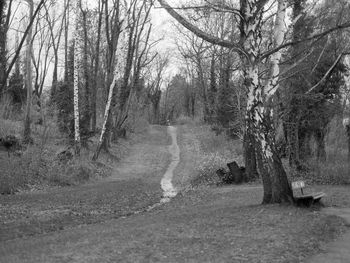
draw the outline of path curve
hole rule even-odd
[[[177,128],[173,126],[168,126],[167,130],[172,139],[172,144],[170,145],[168,149],[171,155],[171,161],[161,181],[161,187],[163,191],[163,198],[161,199],[161,203],[168,202],[170,201],[170,199],[176,196],[178,192],[176,188],[173,184],[172,181],[174,175],[174,171],[180,161],[180,151],[179,147],[177,143]]]
[[[323,252],[310,258],[310,259],[305,262],[310,263],[350,263],[350,231],[347,231],[344,235],[335,241],[327,244],[323,248]],[[346,224],[349,228],[350,224],[350,208],[336,208],[330,207],[332,208],[326,208],[321,211],[328,215],[334,215],[338,216],[342,218],[346,221]]]

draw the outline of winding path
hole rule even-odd
[[[180,151],[179,147],[177,143],[177,138],[176,127],[170,126],[168,126],[168,132],[172,139],[172,143],[169,147],[169,151],[172,157],[171,158],[171,162],[168,167],[161,181],[161,186],[164,192],[163,193],[163,197],[160,203],[169,202],[171,197],[175,197],[177,194],[177,190],[174,186],[172,182],[173,177],[174,175],[173,173],[180,161]]]

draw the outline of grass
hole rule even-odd
[[[58,158],[57,153],[67,148],[68,141],[63,135],[59,133],[54,121],[48,121],[43,125],[32,125],[32,135],[34,139],[34,144],[26,146],[22,151],[21,155],[12,154],[9,159],[6,151],[0,151],[0,194],[12,194],[19,190],[43,188],[49,186],[63,186],[80,184],[98,176],[107,176],[110,172],[110,168],[104,164],[98,163],[91,163],[91,151],[95,148],[87,149],[82,149],[82,153],[80,157],[74,157],[70,160],[63,161]],[[16,135],[16,137],[21,138],[22,126],[22,122],[18,121],[0,119],[0,138],[10,134]]]
[[[135,112],[131,112],[128,120],[125,125],[128,132],[127,139],[120,138],[117,143],[112,143],[109,153],[101,153],[98,162],[91,162],[92,154],[96,147],[98,139],[98,135],[92,138],[87,145],[82,148],[80,156],[75,156],[68,140],[65,135],[60,133],[58,130],[54,116],[48,117],[50,112],[43,112],[42,114],[34,110],[32,115],[33,121],[31,127],[34,144],[26,147],[20,156],[11,155],[8,159],[6,151],[0,151],[0,194],[12,194],[19,190],[28,189],[35,189],[50,186],[65,186],[81,184],[89,180],[110,175],[113,164],[126,154],[131,143],[143,134],[147,132],[149,125],[144,116]],[[0,118],[0,137],[4,137],[7,135],[14,135],[18,138],[22,138],[23,127],[23,123],[17,115],[10,114],[12,119],[4,119]],[[71,151],[73,158],[68,160],[60,160],[58,153],[62,151]],[[34,120],[39,118],[43,116],[43,125],[36,125]],[[0,107],[0,117],[3,110]]]
[[[93,257],[101,262],[109,261],[122,262],[250,262],[282,263],[303,262],[310,256],[319,253],[321,245],[337,238],[345,229],[343,221],[335,216],[328,216],[315,209],[304,209],[291,206],[269,205],[259,205],[262,190],[255,187],[230,186],[226,187],[201,188],[181,196],[176,197],[173,201],[152,211],[81,228],[73,228],[66,231],[60,231],[52,235],[44,235],[40,238],[8,241],[4,243],[4,253],[3,257],[6,262],[37,262],[63,261],[68,257],[88,261]],[[117,203],[121,201],[116,199]]]
[[[181,152],[181,160],[184,160],[177,168],[175,172],[179,174],[180,181],[176,182],[181,187],[195,187],[203,185],[215,185],[220,181],[215,172],[220,168],[225,168],[228,162],[236,161],[242,166],[243,162],[241,154],[242,152],[242,147],[240,142],[236,140],[232,140],[223,134],[217,135],[212,131],[210,125],[199,124],[196,122],[193,123],[189,120],[182,118],[176,123],[184,123],[178,126],[178,134]]]

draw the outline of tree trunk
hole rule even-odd
[[[286,121],[284,125],[286,130],[287,149],[287,153],[289,161],[289,165],[292,167],[296,169],[300,169],[301,168],[300,157],[299,152],[300,154],[299,141],[299,120],[290,117],[287,123]]]
[[[243,140],[244,155],[244,159],[245,163],[246,173],[248,180],[253,180],[258,178],[259,176],[257,169],[257,161],[256,156],[257,158],[255,147],[255,141],[254,136],[251,132],[250,128],[245,132]],[[260,158],[262,157],[259,154]]]
[[[79,72],[81,59],[80,58],[80,43],[79,38],[80,40],[79,31],[79,19],[81,0],[77,0],[76,2],[75,11],[76,11],[75,26],[74,38],[75,42],[74,49],[74,131],[75,137],[74,141],[75,147],[75,153],[76,155],[80,155],[81,142],[80,139],[80,125],[79,102]]]
[[[259,172],[260,176],[261,175],[263,186],[264,191],[262,204],[267,204],[271,202],[272,198],[272,187],[271,178],[266,168],[266,166],[263,162],[262,151],[259,144],[256,144],[258,148],[256,152],[255,150],[256,156],[256,161]]]
[[[317,131],[316,130],[315,137],[317,145],[317,160],[318,162],[322,162],[326,161],[327,155],[326,157],[325,142],[325,131],[322,129],[321,129]]]
[[[6,66],[7,62],[6,51],[7,33],[6,25],[6,17],[5,13],[6,7],[6,1],[1,1],[0,6],[0,99],[2,96],[3,91],[4,87],[1,85],[6,81],[4,80],[6,73]]]
[[[121,79],[122,76],[124,76],[125,64],[127,49],[127,44],[126,39],[127,33],[127,29],[124,29],[119,38],[116,52],[116,59],[117,59],[115,68],[114,77],[110,86],[109,89],[108,97],[105,109],[104,117],[104,121],[101,132],[97,147],[93,156],[92,160],[95,161],[97,160],[103,146],[103,144],[108,143],[105,136],[109,136],[112,134],[107,132],[112,118],[110,116],[112,100],[113,99],[114,89],[117,84],[117,81]]]
[[[25,79],[27,94],[27,100],[25,114],[23,139],[25,143],[29,143],[32,141],[31,134],[31,115],[32,93],[32,89],[33,91],[32,82],[32,62],[31,58],[33,42],[32,44],[32,26],[30,26],[28,33],[26,43],[27,41],[26,56],[26,81]],[[34,7],[33,0],[27,0],[27,2],[29,6],[29,19],[31,20],[33,16],[34,11]]]
[[[99,0],[99,6],[98,11],[99,9],[98,27],[96,43],[95,59],[93,83],[92,88],[91,109],[91,130],[96,132],[97,112],[96,106],[97,104],[97,91],[98,87],[97,85],[98,77],[98,73],[100,58],[100,45],[101,31],[102,23],[103,5],[103,1],[101,5],[101,1]]]
[[[250,64],[245,72],[245,82],[247,86],[248,94],[247,112],[246,117],[248,123],[247,128],[254,136],[255,141],[258,145],[255,146],[256,153],[259,158],[259,171],[261,176],[265,178],[263,180],[264,184],[264,203],[270,203],[293,202],[293,194],[289,184],[288,179],[276,149],[275,144],[275,131],[272,117],[272,110],[264,107],[262,94],[263,88],[260,83],[258,76],[258,65]],[[270,177],[271,186],[268,186],[269,180],[267,173]]]
[[[67,83],[68,81],[68,74],[69,70],[68,59],[68,47],[69,23],[69,18],[68,20],[69,12],[69,0],[64,0],[64,3],[66,7],[65,12],[64,25],[65,23],[64,29],[65,27],[64,44],[64,82]]]
[[[57,50],[54,50],[55,53],[54,58],[54,66],[52,79],[51,94],[51,100],[54,104],[56,100],[57,87],[58,75],[58,57]]]

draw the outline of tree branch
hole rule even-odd
[[[211,35],[203,31],[196,26],[187,21],[187,20],[173,9],[166,1],[162,0],[158,0],[158,1],[163,8],[174,18],[181,24],[186,28],[199,37],[210,43],[224,47],[229,48],[235,51],[240,53],[244,53],[244,52],[240,45]]]
[[[323,83],[333,70],[336,66],[340,60],[341,58],[344,54],[342,52],[337,58],[333,64],[322,78],[321,80],[307,91],[306,94],[308,94],[312,92],[314,90],[320,85]]]
[[[330,29],[323,31],[325,32],[318,33],[304,39],[302,39],[295,41],[291,41],[281,45],[273,49],[266,52],[261,55],[260,60],[262,60],[266,58],[284,48],[295,45],[301,43],[311,40],[324,37],[325,36],[335,31],[343,29],[350,27],[350,22],[348,22],[336,26]]]

